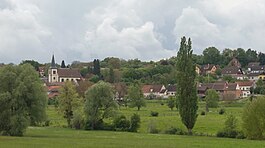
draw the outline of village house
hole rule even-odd
[[[176,94],[176,85],[173,85],[169,84],[166,88],[166,96],[165,97],[167,98],[171,96],[175,96]]]
[[[38,71],[39,73],[40,78],[41,77],[45,77],[45,67],[43,66],[44,67],[39,67]]]
[[[217,69],[218,69],[218,66],[217,66],[213,64],[205,64],[207,65],[202,65],[200,70],[202,75],[213,74],[215,74]]]
[[[245,76],[241,68],[240,68],[236,66],[229,66],[224,68],[223,68],[221,72],[222,76],[232,76],[232,77],[237,79],[239,80],[243,80],[247,78],[246,74]]]
[[[166,87],[163,85],[144,85],[142,88],[142,90],[144,97],[149,97],[151,99],[162,97],[163,99],[166,94]]]
[[[241,95],[241,91],[237,83],[218,82],[217,82],[213,83],[207,83],[199,84],[197,88],[198,92],[198,96],[202,98],[204,98],[206,95],[207,90],[210,89],[216,90],[216,92],[218,92],[220,99],[221,100],[234,100],[239,99],[239,98]]]
[[[80,80],[81,80],[81,75],[78,69],[64,68],[58,68],[56,67],[54,55],[53,54],[52,59],[51,66],[48,71],[48,82],[50,83],[59,82],[72,81],[76,82]]]
[[[249,73],[263,73],[264,71],[264,66],[261,66],[259,62],[252,62],[248,64],[247,71]]]
[[[241,96],[241,97],[246,98],[244,97],[249,97],[251,94],[251,87],[254,87],[254,82],[252,81],[239,81],[235,83],[239,84],[238,85],[241,91],[242,91]]]

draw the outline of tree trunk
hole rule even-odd
[[[138,105],[138,108],[137,106],[139,112],[140,108]]]
[[[192,135],[192,129],[189,129],[188,127],[188,135]]]
[[[68,127],[71,128],[71,119],[68,118],[67,121]]]
[[[206,105],[206,112],[209,112],[209,108],[207,104]]]

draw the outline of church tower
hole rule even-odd
[[[56,67],[54,55],[52,57],[51,66],[48,71],[49,78],[48,79],[49,83],[55,82],[59,82],[58,78],[59,80],[58,72],[58,68]]]

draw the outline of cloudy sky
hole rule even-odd
[[[235,48],[240,47],[246,49],[251,48],[265,53],[265,0],[157,0],[0,0],[0,63],[18,63],[23,60],[28,59],[36,60],[43,63],[49,62],[54,52],[58,64],[64,58],[67,64],[75,60],[82,61],[90,61],[95,58],[103,59],[110,56],[126,59],[156,60],[164,58],[168,58],[175,55],[179,45],[180,37],[185,36],[192,38],[194,52],[200,54],[207,47],[214,46],[221,50],[225,48]]]

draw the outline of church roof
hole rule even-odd
[[[55,63],[55,59],[53,54],[51,64],[51,68],[57,68]]]
[[[59,78],[60,77],[75,78],[81,78],[81,75],[78,69],[63,68],[59,68],[58,71]]]

